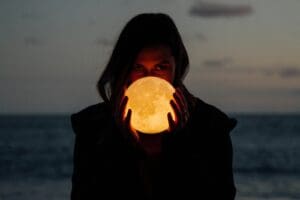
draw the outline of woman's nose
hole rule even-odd
[[[144,76],[155,76],[155,74],[153,70],[151,69],[145,69],[144,72]]]

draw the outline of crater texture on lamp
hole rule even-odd
[[[170,111],[173,121],[175,118],[175,114],[170,104],[170,100],[173,99],[173,93],[176,91],[170,83],[163,79],[151,76],[147,76],[139,79],[134,82],[130,85],[125,93],[126,96],[128,96],[128,102],[125,109],[125,115],[126,117],[129,108],[132,110],[131,121],[130,123],[133,128],[143,133],[154,134],[167,130],[169,126],[167,115]]]

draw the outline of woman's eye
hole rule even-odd
[[[167,69],[167,66],[165,65],[156,65],[155,69],[156,67],[156,70],[163,70]]]
[[[140,65],[134,65],[133,70],[138,71],[144,70],[142,69],[144,68]]]

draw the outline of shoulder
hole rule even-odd
[[[74,113],[70,116],[79,117],[89,118],[92,117],[98,117],[107,112],[108,112],[108,108],[109,109],[107,104],[103,102],[101,102],[96,104],[90,105],[82,109],[77,112]]]
[[[194,112],[192,116],[198,121],[199,120],[206,123],[209,126],[214,129],[221,129],[226,131],[229,132],[236,126],[237,122],[236,118],[231,117],[219,108],[204,101],[198,98],[195,99],[197,99],[195,108]]]
[[[94,104],[86,107],[78,111],[79,112],[72,113],[70,117],[71,123],[73,130],[76,134],[83,131],[91,130],[95,129],[97,124],[99,124],[100,121],[102,125],[106,123],[105,122],[109,119],[111,115],[110,114],[109,107],[106,103],[102,102],[100,103]]]

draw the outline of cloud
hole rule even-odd
[[[292,88],[294,89],[290,89],[289,92],[291,95],[300,96],[300,88]]]
[[[36,37],[37,36],[26,36],[28,37],[24,37],[24,42],[26,46],[42,46],[44,43],[41,39]]]
[[[113,42],[110,40],[103,38],[99,38],[95,40],[95,44],[97,45],[106,46],[104,47],[109,47],[113,45]]]
[[[91,26],[95,26],[97,24],[97,20],[94,18],[89,18],[88,21],[88,25]]]
[[[196,33],[192,34],[187,34],[183,35],[183,38],[185,42],[193,43],[198,42],[203,42],[207,41],[207,37],[203,34],[201,33]]]
[[[201,33],[196,33],[195,35],[196,39],[203,41],[206,41],[207,39],[205,35]]]
[[[198,1],[191,7],[190,12],[189,10],[190,15],[195,16],[210,18],[219,17],[239,17],[248,15],[252,14],[253,10],[251,6],[249,5],[233,5],[217,3],[206,2],[202,1]]]
[[[300,67],[294,66],[287,66],[281,67],[283,66],[279,66],[274,69],[270,68],[271,67],[261,69],[262,74],[268,76],[279,76],[279,77],[288,79],[289,78],[300,78]]]
[[[206,60],[203,62],[203,66],[206,67],[214,68],[218,68],[227,66],[227,65],[232,63],[232,59],[228,57],[221,59],[214,59]]]
[[[287,68],[280,69],[278,72],[279,75],[283,78],[295,78],[300,77],[300,68],[298,67],[285,67]]]
[[[26,11],[28,12],[24,12],[21,14],[21,18],[25,20],[34,20],[41,19],[42,17],[42,15],[34,11]]]

